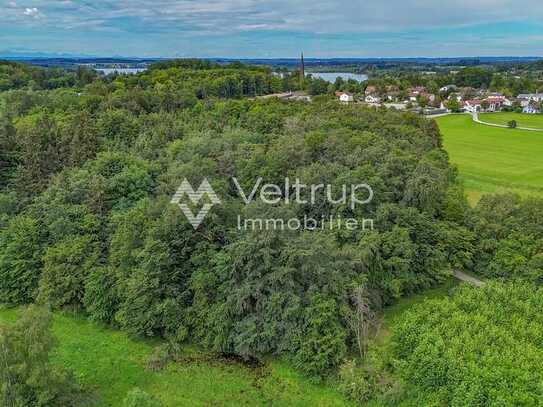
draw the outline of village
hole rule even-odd
[[[469,87],[458,87],[454,85],[441,86],[438,93],[431,93],[423,86],[415,86],[402,93],[397,86],[387,86],[385,90],[380,92],[376,86],[368,85],[363,94],[358,95],[348,92],[336,91],[335,95],[339,102],[347,104],[352,103],[360,103],[376,107],[382,106],[399,110],[407,110],[429,115],[435,115],[453,112],[466,112],[473,113],[509,111],[520,112],[528,114],[536,114],[542,112],[543,93],[520,94],[516,97],[509,98],[498,92],[490,92],[484,89],[477,89]]]

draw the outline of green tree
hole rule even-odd
[[[20,161],[24,162],[24,166],[20,166],[17,173],[16,184],[20,191],[25,195],[31,195],[42,191],[48,183],[50,177],[61,169],[64,162],[62,151],[61,139],[58,126],[54,118],[49,113],[41,112],[29,117],[26,117],[17,124],[17,137],[20,153]]]
[[[472,67],[468,67],[459,71],[455,76],[455,81],[456,85],[462,87],[483,88],[487,88],[489,87],[493,77],[493,73],[489,70],[484,68]]]
[[[0,118],[0,190],[6,188],[15,175],[19,156],[16,141],[16,131],[11,121],[5,118]]]
[[[43,232],[39,223],[27,216],[19,216],[14,218],[8,223],[7,228],[0,233],[0,302],[14,305],[30,303],[35,299],[42,266],[41,258],[43,250]]]
[[[80,307],[83,302],[85,283],[94,268],[97,264],[98,258],[96,244],[90,236],[71,236],[64,240],[47,248],[43,257],[43,270],[39,284],[39,300],[56,308],[67,306]]]
[[[336,368],[342,360],[347,350],[345,340],[347,335],[345,329],[342,324],[338,319],[338,311],[336,302],[331,298],[326,298],[321,294],[316,294],[311,297],[309,306],[305,309],[304,320],[300,334],[296,342],[297,346],[294,357],[294,361],[297,367],[308,374],[317,376],[322,375]]]
[[[0,405],[8,407],[66,407],[78,405],[81,398],[81,390],[69,372],[50,362],[50,354],[54,348],[55,341],[50,331],[51,321],[51,314],[44,309],[32,306],[23,311],[18,321],[13,326],[5,327],[0,327]]]

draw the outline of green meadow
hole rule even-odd
[[[525,127],[530,128],[543,129],[543,114],[527,114],[507,112],[501,113],[484,113],[479,115],[480,120],[491,123],[503,125],[507,125],[509,121],[515,120],[518,127]]]
[[[202,351],[192,346],[184,347],[180,362],[170,363],[164,370],[156,372],[146,369],[146,363],[149,356],[160,342],[136,340],[122,332],[99,326],[88,321],[83,316],[55,313],[52,330],[59,344],[52,356],[54,362],[71,368],[80,382],[91,392],[92,406],[101,407],[116,407],[122,405],[127,392],[137,387],[161,400],[165,407],[192,406],[237,406],[260,405],[289,406],[352,406],[331,386],[314,383],[297,372],[285,361],[271,360],[258,367],[247,366],[236,360],[225,359]],[[12,309],[0,309],[0,324],[10,324],[16,320],[19,311]]]
[[[448,115],[436,119],[441,131],[445,148],[449,154],[451,162],[458,166],[460,175],[471,203],[476,203],[484,193],[493,193],[514,192],[524,196],[536,195],[543,196],[543,132],[526,131],[515,129],[498,128],[474,123],[469,115]],[[507,121],[512,116],[504,117],[499,120]],[[528,125],[528,122],[522,123]]]

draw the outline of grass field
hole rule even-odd
[[[145,368],[147,358],[159,341],[147,341],[130,339],[125,333],[96,325],[76,314],[56,313],[53,320],[53,331],[59,344],[52,356],[54,362],[71,368],[80,382],[92,393],[96,402],[91,406],[102,407],[120,407],[127,392],[136,386],[160,399],[165,407],[204,406],[305,406],[317,407],[354,406],[334,389],[334,383],[315,383],[295,371],[286,361],[269,360],[259,367],[248,367],[236,361],[222,360],[195,347],[188,346],[183,349],[182,362],[171,363],[161,372],[152,372]],[[385,309],[379,335],[372,341],[377,351],[388,346],[394,326],[408,309],[428,299],[447,296],[451,289],[462,283],[452,278],[441,286],[401,299],[395,304]],[[0,325],[9,325],[17,319],[19,310],[0,308]],[[367,407],[383,407],[378,401],[368,402]]]
[[[517,126],[520,127],[543,129],[543,114],[527,114],[517,113],[503,112],[501,113],[483,113],[479,115],[481,121],[503,125],[507,125],[510,121],[514,120],[517,122]]]
[[[471,203],[476,203],[483,193],[516,192],[523,196],[535,195],[543,197],[543,133],[519,130],[497,128],[474,123],[469,115],[448,115],[436,119],[443,136],[444,146],[450,157],[450,161],[458,166],[461,180],[463,181]]]
[[[81,383],[96,394],[97,401],[96,406],[113,407],[122,406],[122,401],[129,390],[138,387],[160,399],[166,407],[191,406],[223,406],[264,405],[285,406],[346,406],[351,405],[330,386],[318,385],[297,373],[286,362],[270,361],[261,367],[251,368],[235,361],[221,360],[190,346],[184,349],[183,362],[170,363],[164,371],[152,372],[144,368],[147,358],[157,343],[134,340],[121,332],[97,326],[81,317],[62,314],[54,314],[53,332],[60,343],[53,356],[54,362],[71,367]],[[0,309],[0,324],[11,324],[17,317],[17,310]]]

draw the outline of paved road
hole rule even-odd
[[[454,271],[454,276],[458,279],[473,285],[477,287],[481,287],[485,285],[485,282],[482,281],[476,278],[459,271],[455,270],[457,271]]]
[[[509,126],[486,122],[480,120],[478,114],[473,112],[472,117],[474,122],[485,125],[494,127],[505,128],[509,129]],[[533,128],[521,127],[517,127],[515,128],[521,130],[536,131],[541,132],[543,129]]]

